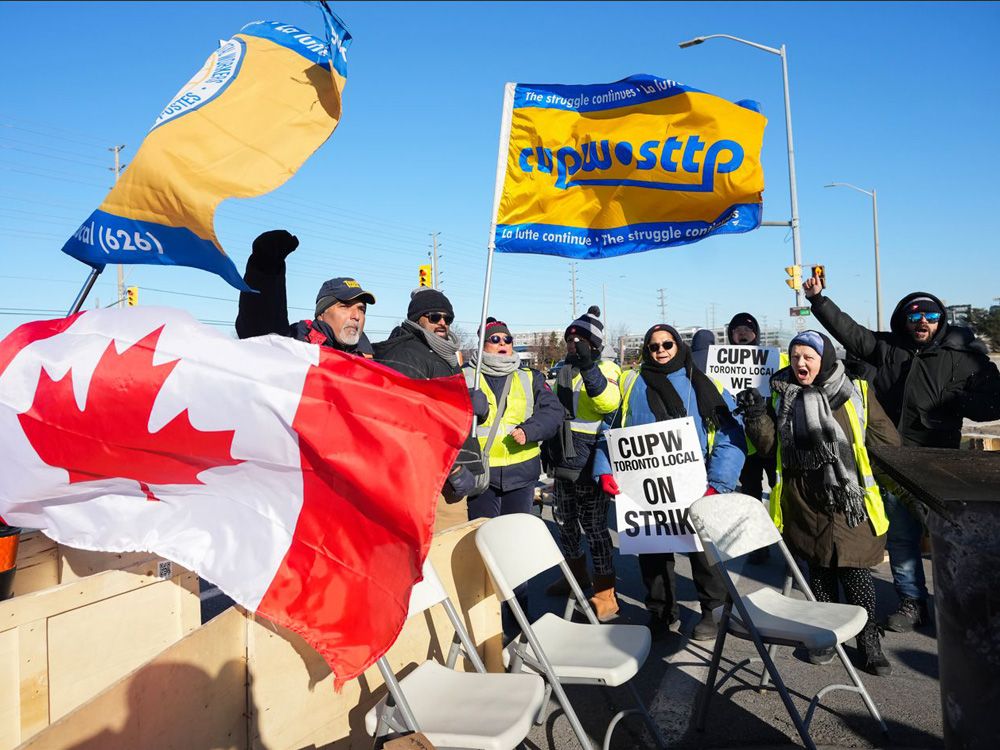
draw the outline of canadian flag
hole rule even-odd
[[[59,543],[90,550],[153,552],[197,572],[242,605],[302,635],[330,664],[338,685],[360,674],[391,646],[405,622],[410,592],[429,548],[438,493],[471,425],[470,398],[460,377],[417,382],[363,358],[276,336],[237,341],[175,309],[145,307],[87,312],[67,318],[23,324],[0,343],[0,514],[9,524],[42,530]]]

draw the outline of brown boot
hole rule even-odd
[[[591,581],[586,562],[586,555],[576,558],[567,560],[568,565],[582,590],[586,591],[591,585]],[[546,595],[553,596],[569,596],[570,592],[570,586],[564,575],[560,572],[560,577],[546,589]]]
[[[600,621],[605,622],[614,618],[619,613],[619,606],[614,590],[615,574],[595,576],[595,594],[589,601]]]

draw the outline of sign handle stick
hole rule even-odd
[[[482,366],[482,361],[485,338],[485,329],[490,293],[497,218],[506,170],[506,161],[511,129],[511,120],[516,83],[505,83],[503,112],[498,147],[497,169],[493,205],[488,242],[488,255],[480,323],[478,331],[478,345],[474,385],[478,387]],[[473,419],[472,434],[476,434],[476,425]]]
[[[91,268],[90,273],[67,314],[67,317],[75,314],[79,312],[93,287],[101,271],[95,268]]]

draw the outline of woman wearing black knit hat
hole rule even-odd
[[[771,515],[793,555],[808,562],[811,588],[818,601],[838,601],[838,586],[843,587],[848,602],[865,608],[869,616],[866,625],[856,638],[864,669],[874,675],[889,675],[892,668],[880,649],[881,630],[875,621],[875,593],[870,568],[882,562],[888,521],[866,446],[881,444],[900,446],[898,432],[863,379],[854,379],[835,355],[831,339],[816,331],[801,332],[789,344],[790,364],[771,377],[772,398],[769,406],[754,388],[739,395],[748,435],[763,455],[776,455],[778,479],[770,494]],[[825,665],[835,657],[834,648],[810,651],[811,662]]]
[[[628,427],[693,416],[705,462],[708,482],[705,494],[734,492],[745,457],[745,435],[731,411],[736,405],[729,393],[721,390],[694,364],[691,351],[674,327],[659,323],[648,330],[644,338],[640,368],[627,373],[621,381],[622,404],[615,426]],[[640,569],[647,592],[647,607],[654,614],[650,626],[655,637],[663,637],[678,617],[673,553],[639,554]],[[712,569],[704,553],[690,553],[693,577],[701,608],[701,617],[691,636],[698,641],[715,638],[716,630],[712,610],[725,602],[725,586]],[[612,475],[605,447],[595,460],[594,471],[606,493],[615,495],[619,489]]]
[[[598,436],[620,405],[619,377],[621,369],[613,362],[601,359],[603,344],[603,327],[598,306],[591,306],[586,313],[568,325],[564,337],[567,349],[565,364],[559,371],[555,392],[564,409],[564,416],[559,434],[544,443],[543,458],[554,478],[554,516],[558,526],[560,547],[574,575],[584,589],[591,585],[580,531],[581,527],[587,539],[595,571],[592,604],[599,619],[606,620],[615,616],[619,608],[615,593],[615,574],[613,562],[613,547],[607,521],[610,499],[596,484],[592,476],[593,455]],[[569,595],[569,587],[562,575],[547,590],[548,595]]]

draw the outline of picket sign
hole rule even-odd
[[[734,396],[744,390],[756,387],[764,397],[770,395],[769,379],[780,367],[780,349],[741,345],[711,345],[708,349],[706,372],[708,376],[720,382]]]
[[[701,544],[688,520],[688,510],[693,501],[704,495],[707,483],[705,463],[695,424],[691,417],[637,426],[608,430],[607,437],[614,478],[622,492],[615,499],[620,553],[625,554],[702,551]]]

